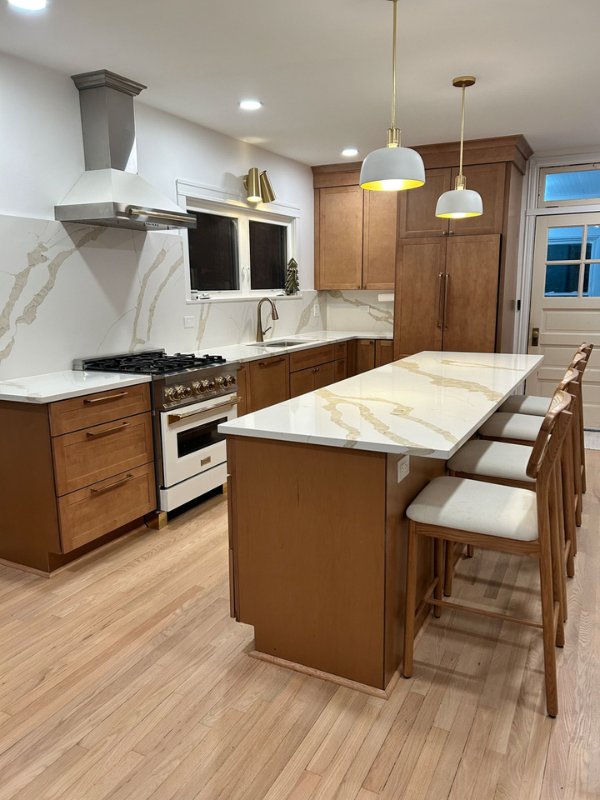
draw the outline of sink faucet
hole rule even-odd
[[[265,302],[269,302],[271,306],[272,316],[272,321],[278,320],[279,316],[275,304],[272,299],[267,297],[260,300],[258,306],[257,332],[256,337],[257,342],[264,342],[264,334],[268,332],[271,328],[262,329],[262,307]]]

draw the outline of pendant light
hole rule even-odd
[[[422,158],[416,151],[408,148],[401,147],[400,131],[396,127],[396,62],[397,40],[397,0],[391,0],[394,4],[393,20],[393,70],[392,93],[392,124],[388,132],[387,147],[372,152],[364,160],[361,171],[360,184],[363,189],[378,191],[400,191],[422,186],[425,182],[425,171]]]
[[[466,189],[466,179],[463,172],[464,129],[465,99],[466,88],[475,84],[476,80],[474,76],[462,76],[453,79],[453,86],[462,89],[462,107],[459,174],[456,179],[455,189],[444,193],[439,198],[436,209],[436,217],[444,218],[457,219],[479,216],[483,214],[483,205],[481,196],[477,192]]]

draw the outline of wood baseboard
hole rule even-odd
[[[0,557],[0,565],[39,576],[41,577],[48,578],[51,576],[51,573],[32,567],[14,562],[8,560]]]

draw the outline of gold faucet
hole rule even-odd
[[[272,321],[278,320],[279,316],[274,302],[269,298],[264,298],[259,301],[258,308],[257,330],[256,339],[257,342],[264,342],[264,334],[271,330],[271,326],[264,330],[262,328],[262,318],[261,320],[262,307],[265,302],[269,302],[271,306],[272,316]]]

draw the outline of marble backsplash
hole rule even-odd
[[[71,369],[73,359],[161,346],[169,352],[187,352],[255,340],[256,324],[256,300],[187,305],[185,301],[185,279],[184,238],[177,232],[149,233],[5,216],[0,216],[0,240],[4,249],[0,275],[0,380]],[[377,302],[377,292],[325,292],[303,291],[303,298],[278,301],[279,318],[267,336],[281,336],[321,329],[392,331],[392,304]],[[184,328],[183,316],[194,317],[193,328]]]

